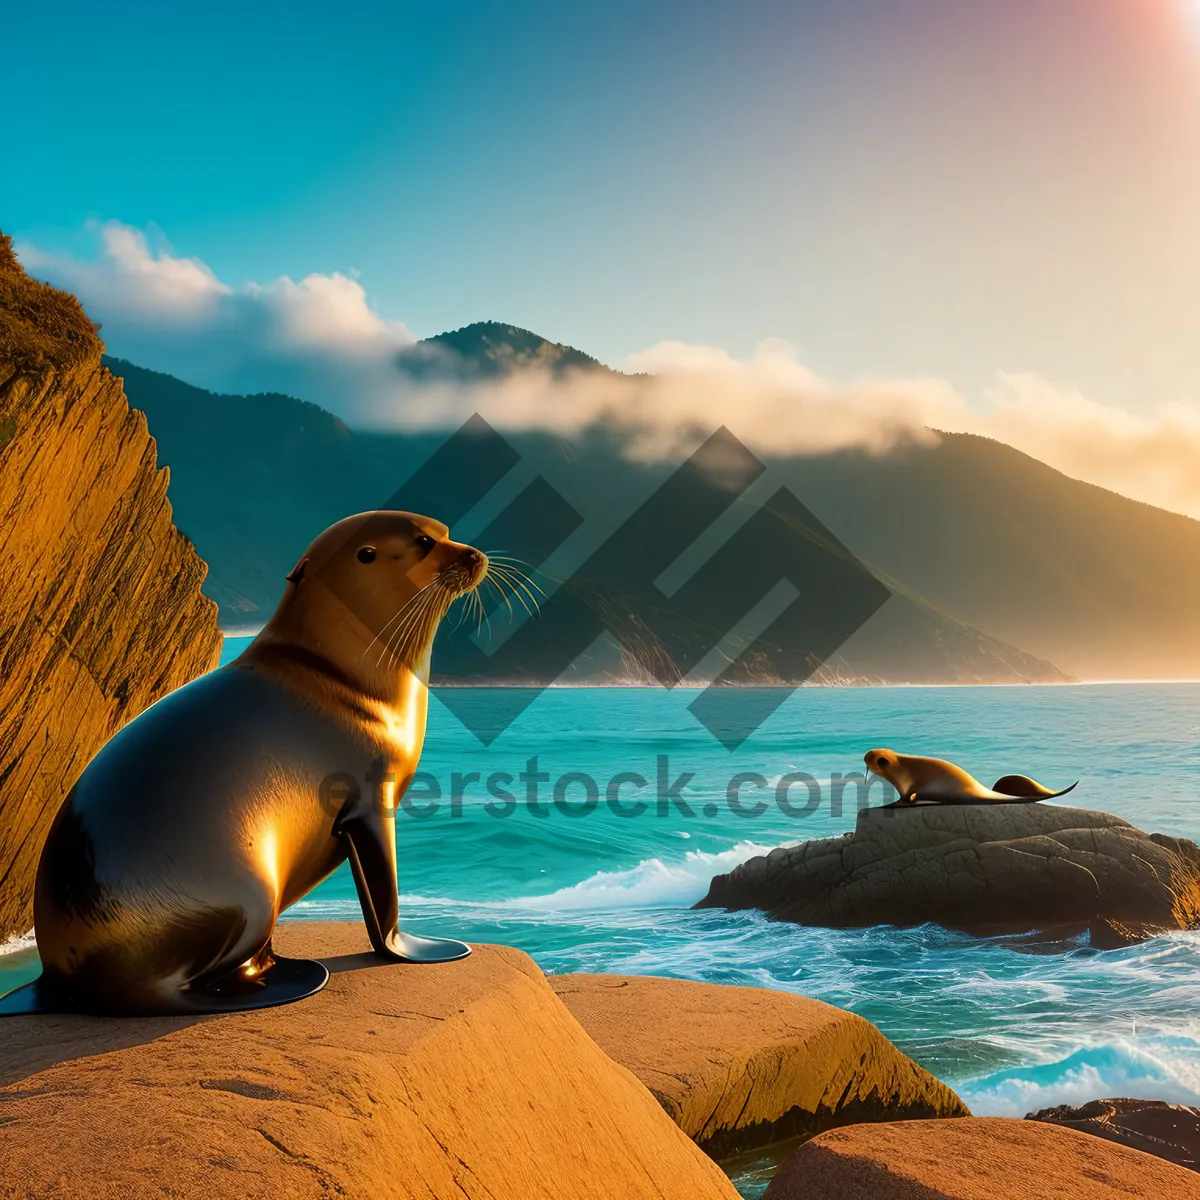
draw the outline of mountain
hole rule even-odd
[[[820,519],[860,556],[911,587],[938,610],[1055,663],[1071,675],[1089,679],[1200,678],[1200,523],[1073,479],[1006,445],[973,435],[943,435],[938,445],[902,447],[881,458],[851,452],[788,462],[783,473]]]
[[[786,487],[804,503],[814,521],[866,563],[895,597],[825,665],[834,677],[915,682],[1063,678],[1196,678],[1200,671],[1200,524],[1070,478],[1005,445],[970,435],[942,435],[936,444],[901,446],[882,456],[850,451],[819,456],[765,459],[771,487]],[[274,606],[282,578],[316,532],[345,513],[385,505],[401,482],[444,441],[444,434],[402,435],[354,432],[316,406],[285,396],[222,397],[115,360],[133,402],[143,408],[172,474],[171,494],[181,523],[211,564],[207,592],[219,601],[225,626],[260,623]],[[570,441],[539,432],[510,436],[526,479],[538,472],[575,508],[589,528],[611,524],[614,496],[628,512],[669,474],[670,465],[629,460],[614,432],[591,428]],[[427,341],[405,353],[402,369],[453,371],[456,378],[487,378],[536,362],[565,370],[608,371],[593,358],[514,327],[486,321]],[[618,676],[630,666],[599,656],[595,670]]]
[[[157,440],[160,459],[171,471],[171,493],[179,522],[211,564],[206,590],[219,603],[226,628],[260,625],[274,608],[286,575],[316,532],[350,512],[379,507],[444,440],[444,434],[398,436],[357,433],[315,405],[282,395],[221,396],[118,360],[108,361],[145,413]],[[1064,678],[1055,667],[941,613],[894,581],[883,581],[891,599],[824,667],[818,677],[834,682],[1048,681]],[[667,466],[628,462],[610,435],[596,433],[570,446],[546,434],[512,438],[528,474],[538,470],[591,521],[602,522],[615,494],[637,507],[668,474]],[[647,597],[621,593],[605,583],[580,576],[563,588],[561,600],[603,611],[609,627],[649,626]],[[511,656],[480,657],[461,631],[446,630],[436,661],[443,676],[514,682],[529,668],[510,667]],[[610,635],[583,655],[573,678],[628,680],[648,678],[646,663],[620,648]],[[722,631],[702,621],[679,619],[658,634],[683,658],[695,657],[691,649],[720,642]],[[767,683],[784,673],[779,651],[748,659],[750,678]],[[813,650],[813,658],[823,662],[827,653]],[[533,561],[535,550],[519,547]]]
[[[617,374],[597,360],[575,348],[551,342],[528,330],[487,320],[420,341],[400,354],[396,362],[403,372],[415,379],[448,378],[459,380],[478,380],[499,378],[521,369],[548,369],[556,378],[580,370]]]

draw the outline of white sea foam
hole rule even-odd
[[[682,859],[666,861],[657,857],[643,860],[633,867],[622,871],[598,872],[577,884],[559,889],[546,895],[507,901],[508,906],[554,911],[646,907],[680,908],[692,906],[707,893],[712,877],[729,871],[749,858],[767,853],[775,847],[743,840],[724,852],[713,853],[697,850],[688,850]]]
[[[1020,1117],[1042,1108],[1064,1104],[1080,1105],[1099,1098],[1127,1096],[1193,1105],[1200,1104],[1200,1067],[1158,1045],[1153,1052],[1125,1042],[1082,1047],[1058,1061],[1013,1068],[960,1084],[956,1088],[975,1115]]]
[[[524,911],[555,912],[636,908],[689,908],[706,894],[713,876],[727,872],[752,857],[768,853],[777,847],[743,840],[725,851],[715,853],[688,849],[681,859],[665,860],[657,857],[646,859],[625,870],[597,872],[581,882],[541,895],[486,901],[469,901],[413,894],[400,895],[400,904],[450,908],[470,908],[511,915]],[[289,910],[293,915],[311,919],[324,916],[333,919],[355,913],[355,900],[307,900],[299,901]]]
[[[34,931],[30,930],[24,935],[13,936],[0,944],[0,956],[7,955],[32,948],[36,945]]]

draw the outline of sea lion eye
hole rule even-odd
[[[376,549],[372,546],[364,546],[357,551],[357,560],[364,563],[372,563],[376,558]]]
[[[435,540],[431,536],[422,534],[415,537],[415,543],[417,547],[427,552],[433,548],[435,544]]]

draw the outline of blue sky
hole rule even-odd
[[[1121,402],[1196,396],[1200,372],[1185,363],[1178,320],[1155,309],[1196,261],[1196,240],[1172,246],[1179,211],[1197,199],[1195,171],[1173,162],[1198,130],[1180,72],[1189,0],[800,0],[789,3],[658,3],[228,4],[24,4],[6,13],[6,78],[16,169],[0,186],[0,226],[50,248],[81,247],[87,217],[159,227],[182,254],[198,256],[229,282],[357,268],[376,308],[424,335],[488,316],[526,325],[615,361],[664,337],[720,345],[742,354],[763,337],[784,337],[831,373],[939,373],[970,389],[998,370],[1035,370]]]
[[[1118,477],[1126,427],[1144,442],[1143,469],[1161,474],[1161,447],[1187,445],[1170,476],[1200,479],[1200,0],[774,0],[553,4],[544,2],[141,4],[23,4],[5,12],[6,174],[0,178],[0,228],[14,235],[30,269],[79,292],[116,352],[210,386],[291,388],[335,407],[340,364],[307,387],[312,349],[277,371],[258,343],[223,374],[210,369],[216,329],[228,364],[238,328],[254,326],[265,339],[316,321],[312,281],[337,310],[318,340],[363,333],[381,354],[404,329],[422,337],[484,318],[510,321],[618,364],[695,360],[696,354],[635,356],[666,340],[747,360],[764,339],[783,339],[811,377],[850,385],[928,377],[979,412],[1019,395],[1021,426],[998,425],[999,434],[1076,474],[1200,513],[1200,482],[1174,498]],[[114,228],[127,246],[118,279],[102,260]],[[1109,430],[1102,455],[1081,449],[1099,422]],[[188,285],[170,331],[154,323]],[[148,250],[131,249],[123,229],[147,238]],[[208,323],[174,336],[202,308]]]

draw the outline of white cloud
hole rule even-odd
[[[1200,517],[1200,409],[1176,403],[1164,405],[1145,415],[1089,400],[1076,389],[1054,385],[1029,374],[1002,374],[987,396],[983,415],[968,414],[961,427],[1002,440],[1070,475],[1161,507]]]
[[[232,296],[232,289],[219,281],[209,267],[198,259],[174,257],[165,246],[152,251],[146,233],[115,222],[93,227],[101,243],[102,256],[91,262],[42,254],[37,248],[26,244],[18,248],[27,271],[74,291],[85,303],[115,316],[128,314],[154,323],[188,321],[212,314],[221,297]]]
[[[853,447],[879,454],[904,441],[936,441],[933,429],[980,433],[1005,442],[1070,475],[1156,505],[1200,518],[1200,409],[1176,403],[1142,415],[1102,404],[1033,375],[1001,374],[976,406],[942,379],[924,378],[837,383],[818,376],[786,342],[765,340],[745,362],[718,348],[665,341],[634,355],[622,365],[628,375],[579,372],[562,377],[533,366],[500,380],[480,383],[412,383],[396,371],[396,354],[414,340],[405,325],[378,316],[357,278],[339,273],[230,286],[199,259],[180,257],[128,225],[96,225],[97,253],[91,260],[55,257],[27,244],[18,248],[27,270],[78,294],[91,316],[100,321],[111,353],[214,390],[234,392],[282,391],[318,402],[359,426],[410,429],[452,427],[477,411],[502,430],[547,429],[568,435],[601,421],[623,430],[633,456],[675,455],[723,423],[760,453],[813,454]]]
[[[626,432],[630,454],[641,457],[674,456],[725,423],[749,446],[764,452],[815,454],[853,446],[882,453],[902,441],[935,442],[931,428],[947,411],[954,411],[957,398],[948,385],[936,380],[881,381],[841,387],[822,379],[800,361],[791,347],[775,339],[761,344],[751,362],[740,362],[718,348],[664,342],[629,358],[623,365],[634,374],[618,376],[580,371],[561,379],[539,368],[519,371],[501,380],[472,385],[446,385],[410,390],[358,411],[358,423],[411,428],[454,424],[478,411],[497,428],[508,430],[547,429],[567,435],[602,422]]]
[[[16,247],[23,264],[33,275],[76,293],[93,319],[99,320],[109,352],[146,367],[175,374],[199,386],[226,392],[289,391],[336,409],[345,395],[373,394],[395,375],[390,366],[397,352],[415,339],[403,323],[385,320],[371,309],[361,283],[346,274],[310,274],[298,282],[288,277],[234,287],[223,281],[200,259],[177,256],[163,240],[153,247],[147,234],[115,221],[89,227],[97,242],[94,258],[80,259],[47,254],[27,242]]]
[[[281,348],[290,344],[325,348],[332,352],[370,358],[380,353],[390,355],[415,339],[401,323],[384,321],[370,309],[364,288],[356,280],[340,273],[330,275],[310,274],[297,283],[285,275],[265,285],[247,284],[246,295],[262,304],[275,317],[275,327]]]

